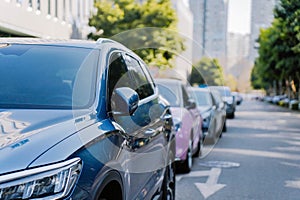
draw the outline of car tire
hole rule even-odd
[[[162,195],[161,199],[164,200],[175,200],[175,185],[176,181],[175,176],[175,163],[173,162],[166,167],[165,174],[162,187]]]
[[[222,130],[222,132],[227,132],[227,129],[226,120],[225,120]]]
[[[186,158],[182,164],[182,172],[185,173],[189,173],[191,170],[192,165],[193,161],[193,145],[191,140],[189,140],[189,142]]]
[[[219,138],[222,138],[222,133],[224,132],[220,131]]]
[[[193,156],[194,157],[198,157],[202,155],[203,144],[203,140],[204,139],[200,138],[197,146],[197,150]]]
[[[235,117],[235,113],[233,112],[229,114],[228,117],[230,119],[234,119]]]

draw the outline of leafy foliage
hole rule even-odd
[[[274,20],[271,27],[260,31],[259,42],[260,45],[259,50],[259,56],[256,60],[254,68],[253,68],[251,77],[252,85],[255,89],[262,88],[269,89],[275,80],[278,84],[284,83],[291,77],[292,80],[297,80],[297,73],[300,68],[300,0],[281,0],[281,4],[274,9]]]
[[[160,67],[171,67],[174,56],[184,50],[183,39],[176,33],[177,16],[175,11],[172,7],[170,0],[147,0],[143,3],[139,3],[135,0],[99,0],[95,2],[95,6],[97,9],[97,13],[89,20],[89,25],[96,28],[97,32],[89,35],[89,38],[96,40],[100,37],[111,38],[118,41],[137,53],[146,63]]]
[[[196,85],[201,85],[205,84],[210,85],[222,85],[224,79],[223,75],[223,71],[222,68],[217,59],[212,59],[205,57],[204,56],[194,67],[193,65],[192,71],[190,77],[190,81],[191,85],[198,84]]]

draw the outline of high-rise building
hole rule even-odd
[[[228,63],[227,61],[228,70],[229,69],[242,59],[247,59],[247,58],[249,54],[249,40],[250,36],[249,34],[229,33],[228,34],[228,42],[227,59]]]
[[[62,38],[66,39],[71,38],[86,38],[87,34],[91,32],[91,27],[88,26],[89,19],[94,10],[94,0],[0,0],[0,31],[4,34],[19,36],[31,36],[45,38]]]
[[[191,10],[193,14],[194,19],[193,36],[194,41],[193,48],[193,62],[196,62],[201,59],[201,57],[205,56],[213,58],[217,58],[221,63],[224,67],[226,65],[227,47],[227,30],[228,8],[228,0],[190,0]]]
[[[259,37],[261,27],[262,28],[266,28],[270,27],[272,22],[274,18],[273,11],[275,7],[275,6],[279,4],[279,0],[252,0],[251,5],[251,30],[250,43],[249,56],[249,60],[254,63],[255,58],[259,55],[258,54],[257,50],[258,46],[257,40]]]
[[[204,53],[204,34],[205,20],[204,22],[205,12],[204,8],[205,6],[205,1],[207,0],[191,0],[189,1],[190,5],[190,8],[193,14],[193,19],[194,17],[193,24],[193,49],[192,59],[193,63],[196,63],[197,62],[203,57]]]
[[[205,9],[204,24],[204,51],[205,49],[204,55],[213,58],[218,58],[221,64],[225,67],[226,63],[227,49],[227,30],[228,8],[228,0],[205,0],[205,4],[204,11]]]
[[[235,84],[237,84],[234,89],[237,89],[241,91],[245,91],[249,85],[249,81],[251,69],[252,66],[249,62],[248,58],[249,52],[248,53],[249,47],[249,40],[250,36],[249,34],[229,33],[228,36],[228,41],[227,62],[227,67],[225,71],[226,74],[228,74],[232,75],[235,79],[237,83]]]

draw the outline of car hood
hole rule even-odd
[[[18,109],[12,110],[8,109],[0,109],[0,174],[26,169],[32,162],[49,149],[72,134],[75,133],[78,128],[76,125],[76,120],[73,116],[73,112],[70,110],[42,110]]]

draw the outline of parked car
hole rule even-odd
[[[189,92],[194,96],[196,100],[197,106],[201,114],[203,121],[202,126],[202,130],[206,138],[210,138],[211,139],[215,142],[217,138],[222,136],[222,132],[226,132],[227,128],[226,125],[226,115],[225,106],[221,99],[221,101],[220,102],[220,97],[215,96],[218,94],[213,95],[211,91],[207,88],[202,88],[190,87]]]
[[[294,110],[298,110],[299,108],[299,101],[296,99],[292,99],[289,103],[289,109]]]
[[[285,107],[289,107],[290,99],[288,97],[281,99],[278,103],[278,105]]]
[[[189,97],[186,87],[184,83],[178,80],[168,79],[156,79],[160,94],[170,103],[172,116],[174,121],[176,133],[176,157],[175,159],[182,171],[187,172],[191,171],[192,163],[192,156],[200,156],[202,149],[202,132],[201,128],[202,124],[200,113],[197,109],[195,101]]]
[[[271,103],[278,105],[280,104],[278,103],[282,100],[287,98],[287,95],[283,94],[285,95],[277,95],[272,97],[272,99]]]
[[[233,95],[236,103],[236,105],[240,105],[242,103],[243,99],[243,98],[240,93],[236,92],[232,92],[231,94]]]
[[[270,96],[264,96],[263,99],[263,101],[270,103],[272,103],[272,97]]]
[[[229,87],[225,86],[210,86],[209,88],[212,90],[217,90],[221,94],[222,98],[226,105],[226,116],[231,119],[232,119],[236,116],[235,115],[236,104],[234,96],[231,93],[231,91]]]
[[[6,38],[0,40],[0,189],[0,199],[70,199],[74,200],[93,199],[121,200],[126,199],[174,199],[175,191],[174,159],[175,149],[175,136],[172,127],[172,119],[168,103],[160,97],[157,89],[143,61],[131,51],[122,45],[111,40],[101,39],[96,42],[47,40],[33,39],[10,39]]]

